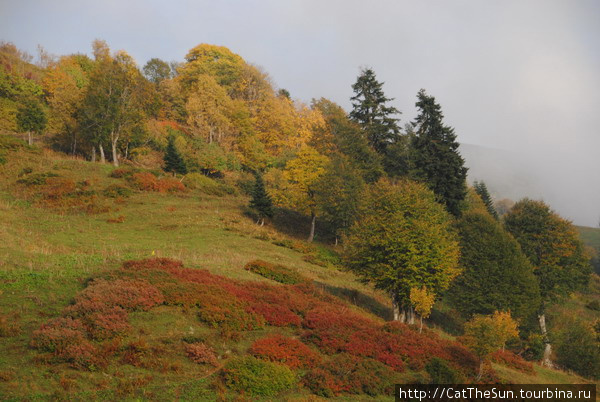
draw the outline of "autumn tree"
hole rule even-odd
[[[104,160],[104,150],[103,145],[108,142],[111,147],[113,164],[118,167],[118,148],[121,141],[125,140],[135,127],[141,124],[146,113],[145,102],[148,98],[148,83],[137,68],[132,58],[124,52],[118,52],[114,57],[110,55],[108,49],[102,44],[94,43],[94,52],[96,56],[96,66],[90,76],[90,82],[84,98],[80,118],[81,126],[88,134],[89,140],[94,148],[99,147],[102,159]]]
[[[186,109],[188,117],[187,122],[193,129],[197,133],[210,144],[214,142],[223,144],[227,136],[231,129],[231,124],[228,116],[232,106],[232,102],[225,89],[217,83],[213,77],[204,74],[197,76],[186,105]]]
[[[533,266],[535,274],[539,284],[541,299],[538,310],[538,316],[540,328],[545,344],[543,363],[551,367],[551,346],[546,325],[546,306],[582,287],[588,281],[591,270],[589,262],[577,232],[573,225],[550,209],[544,202],[524,199],[516,204],[506,215],[504,219],[505,228],[516,238],[525,254]]]
[[[479,371],[477,380],[481,379],[483,372],[484,363],[492,353],[500,349],[509,338],[514,335],[513,329],[516,331],[516,323],[509,321],[510,315],[507,316],[500,313],[492,315],[478,315],[465,324],[465,332],[462,340],[465,345],[471,349],[480,360]],[[519,336],[517,331],[516,336]]]
[[[300,149],[295,157],[287,162],[284,169],[279,176],[274,168],[270,173],[271,177],[278,175],[278,177],[271,180],[274,185],[273,197],[276,204],[280,206],[289,208],[298,212],[309,215],[311,219],[310,233],[307,240],[311,243],[314,238],[316,221],[318,210],[316,191],[317,184],[324,173],[328,162],[328,158],[309,146],[305,146]]]
[[[386,104],[394,99],[386,97],[382,89],[383,83],[377,81],[374,71],[370,67],[362,70],[358,77],[356,83],[351,86],[355,94],[351,98],[353,108],[349,116],[360,125],[364,132],[371,146],[380,154],[385,154],[387,147],[396,141],[400,131],[397,123],[398,119],[394,117],[400,113],[396,108]]]
[[[376,288],[385,290],[390,296],[394,307],[394,319],[412,323],[414,318],[410,295],[410,288],[425,286],[432,293],[439,294],[446,289],[460,271],[458,267],[459,249],[458,242],[452,228],[452,219],[443,206],[437,203],[434,194],[423,185],[409,180],[401,180],[397,185],[383,179],[366,190],[359,211],[360,218],[351,226],[345,242],[345,260],[349,268],[365,280],[374,284]]]
[[[255,175],[255,183],[252,192],[252,198],[249,205],[253,210],[257,212],[259,218],[258,220],[263,227],[265,218],[269,218],[273,217],[273,203],[271,198],[267,192],[265,186],[264,181],[261,174],[257,172]]]
[[[413,124],[415,131],[411,146],[411,164],[413,177],[426,183],[446,206],[449,212],[456,216],[460,216],[461,204],[466,194],[466,177],[467,169],[464,165],[464,161],[458,151],[459,144],[456,140],[456,135],[453,128],[444,124],[440,105],[436,103],[435,98],[428,95],[422,88],[417,95],[418,100],[416,104],[419,114]]]
[[[456,225],[459,233],[461,253],[460,264],[463,270],[450,287],[448,294],[450,302],[467,318],[475,314],[490,314],[496,310],[511,310],[518,318],[525,319],[531,317],[535,312],[539,303],[539,287],[531,264],[521,250],[516,240],[504,230],[500,223],[490,216],[482,203],[480,210],[465,211]]]
[[[63,149],[73,154],[78,153],[78,147],[83,139],[78,125],[77,116],[81,107],[89,82],[89,76],[94,67],[93,61],[84,55],[77,54],[61,57],[58,62],[49,67],[43,81],[43,85],[50,111],[49,125],[55,134],[54,141]]]
[[[498,220],[498,214],[494,208],[494,204],[484,181],[476,181],[473,183],[473,187],[476,192],[481,198],[491,216]]]
[[[28,141],[29,145],[33,145],[33,140],[32,133],[40,134],[45,128],[47,121],[46,113],[38,101],[34,100],[25,100],[18,110],[17,117],[17,126],[19,131],[28,133]]]
[[[420,317],[420,325],[419,332],[422,333],[423,323],[423,319],[428,318],[431,313],[433,306],[435,302],[435,294],[429,292],[427,288],[424,286],[420,288],[416,287],[411,288],[409,297],[412,304],[416,312]]]
[[[151,82],[158,86],[162,81],[172,78],[172,73],[171,66],[166,62],[158,58],[152,58],[145,64],[143,68],[143,72],[146,78]]]
[[[330,160],[323,174],[317,182],[315,188],[317,203],[320,207],[323,218],[331,223],[335,229],[336,241],[343,235],[357,218],[360,199],[365,187],[365,184],[358,170],[353,167],[348,158],[340,154],[335,154]]]
[[[384,173],[381,156],[376,153],[369,145],[368,141],[362,133],[359,125],[355,122],[349,119],[345,111],[338,105],[324,98],[312,101],[312,106],[320,111],[324,118],[325,124],[319,128],[312,139],[312,143],[321,152],[326,153],[337,152],[345,155],[354,168],[359,171],[363,179],[367,183],[375,183]]]

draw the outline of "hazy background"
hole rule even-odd
[[[202,42],[226,46],[246,59],[267,69],[277,86],[288,89],[294,97],[306,102],[315,97],[327,97],[349,110],[352,87],[361,66],[371,66],[384,84],[385,95],[395,98],[394,105],[402,111],[402,123],[415,118],[415,94],[423,87],[441,103],[447,123],[455,127],[459,142],[478,146],[465,146],[463,152],[471,169],[471,178],[486,180],[495,196],[542,198],[564,216],[581,225],[597,226],[600,214],[600,2],[592,0],[488,1],[328,1],[324,0],[222,1],[168,1],[0,0],[0,38],[35,55],[38,43],[54,55],[90,51],[92,39],[105,39],[114,50],[125,49],[143,66],[148,59],[182,60],[189,49]]]

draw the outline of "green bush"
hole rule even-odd
[[[565,327],[565,329],[559,335],[556,349],[557,363],[562,366],[571,370],[583,376],[597,379],[600,378],[600,347],[597,341],[595,331],[582,322],[578,321],[574,321]]]
[[[280,283],[287,284],[295,284],[307,281],[307,279],[300,274],[284,266],[272,264],[268,262],[260,260],[253,260],[245,265],[244,269]]]
[[[251,356],[246,356],[234,360],[227,364],[222,373],[224,382],[227,387],[235,391],[251,396],[275,396],[281,392],[295,387],[297,383],[297,379],[294,373],[286,366],[261,360]]]
[[[59,175],[55,173],[49,172],[45,172],[43,173],[34,173],[27,176],[18,180],[17,179],[17,183],[22,184],[29,186],[38,185],[42,185],[46,184],[48,178],[59,177]]]
[[[220,196],[231,195],[235,193],[235,189],[228,185],[221,183],[203,174],[199,173],[191,173],[186,175],[183,181],[187,187],[193,189],[198,190],[205,194],[210,195]]]
[[[435,357],[429,361],[425,367],[425,369],[430,376],[432,384],[458,384],[462,382],[461,380],[462,376],[455,369],[450,366],[446,360]]]
[[[132,194],[132,190],[130,188],[117,184],[112,184],[103,190],[103,194],[107,197],[113,198],[124,197],[128,197]]]

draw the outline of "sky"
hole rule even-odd
[[[0,40],[12,42],[19,48],[35,55],[39,44],[52,54],[91,53],[91,42],[97,38],[106,40],[113,50],[126,50],[142,67],[149,58],[182,61],[188,50],[201,42],[226,46],[250,62],[265,68],[277,87],[288,89],[294,98],[307,102],[314,98],[327,97],[350,111],[351,86],[362,68],[370,66],[384,83],[383,90],[401,112],[401,124],[409,122],[416,116],[415,104],[417,91],[424,87],[441,105],[448,125],[454,126],[459,142],[510,151],[518,159],[528,161],[526,173],[542,191],[529,196],[542,198],[562,215],[578,224],[598,227],[600,211],[600,2],[593,0],[392,0],[388,1],[326,0],[223,0],[219,1],[189,0],[95,0],[0,0]]]

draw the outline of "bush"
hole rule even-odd
[[[226,184],[217,181],[203,174],[199,173],[191,173],[186,175],[184,179],[186,186],[192,189],[198,190],[203,193],[209,195],[222,196],[235,194],[235,188]]]
[[[281,392],[293,388],[297,382],[296,376],[288,367],[261,360],[251,356],[238,358],[228,363],[224,369],[222,375],[225,385],[232,390],[252,396],[265,396],[270,397],[275,396]]]
[[[157,187],[156,191],[163,193],[167,193],[180,192],[185,191],[185,185],[180,181],[174,178],[169,177],[165,177],[160,179],[157,183]]]
[[[208,364],[214,366],[218,366],[218,362],[217,357],[213,349],[203,343],[192,343],[190,344],[185,344],[184,348],[187,355],[194,363],[201,364]]]
[[[431,379],[430,384],[458,384],[462,383],[462,376],[455,369],[450,366],[446,360],[434,357],[425,365],[425,370],[429,375]]]
[[[331,397],[344,393],[360,394],[364,393],[373,396],[391,393],[396,382],[398,382],[398,377],[392,370],[383,364],[374,360],[366,358],[362,359],[346,354],[342,354],[334,356],[320,367],[309,372],[305,375],[303,382],[312,392],[320,396]]]
[[[121,167],[113,170],[109,175],[109,177],[116,178],[128,178],[139,171],[140,170],[128,167]]]
[[[594,300],[586,304],[586,307],[591,310],[596,311],[600,311],[600,301],[598,300]]]
[[[128,197],[132,194],[132,190],[130,188],[117,184],[111,184],[103,190],[104,197],[105,196],[111,198],[116,198],[120,197],[124,198]]]
[[[600,378],[600,348],[596,339],[596,335],[592,328],[579,321],[574,321],[559,335],[556,349],[557,363],[564,367],[574,371],[583,376],[593,378]]]
[[[158,180],[156,176],[151,173],[147,172],[140,172],[138,173],[133,173],[130,178],[131,181],[134,187],[138,188],[139,190],[148,191],[158,191]]]
[[[280,283],[287,284],[295,284],[308,280],[300,274],[284,266],[272,264],[262,260],[253,260],[245,265],[244,269]]]
[[[509,351],[505,350],[498,350],[491,355],[491,360],[522,372],[531,374],[535,373],[532,363],[526,361],[521,357]]]
[[[262,359],[284,364],[293,369],[302,368],[312,368],[320,362],[320,357],[306,345],[300,341],[292,338],[288,338],[280,335],[276,335],[258,340],[254,342],[249,351],[250,354]]]
[[[51,172],[45,172],[43,173],[36,173],[30,174],[25,177],[18,180],[17,179],[17,183],[26,185],[27,186],[35,186],[42,185],[46,184],[47,180],[50,178],[58,177],[58,174]]]

